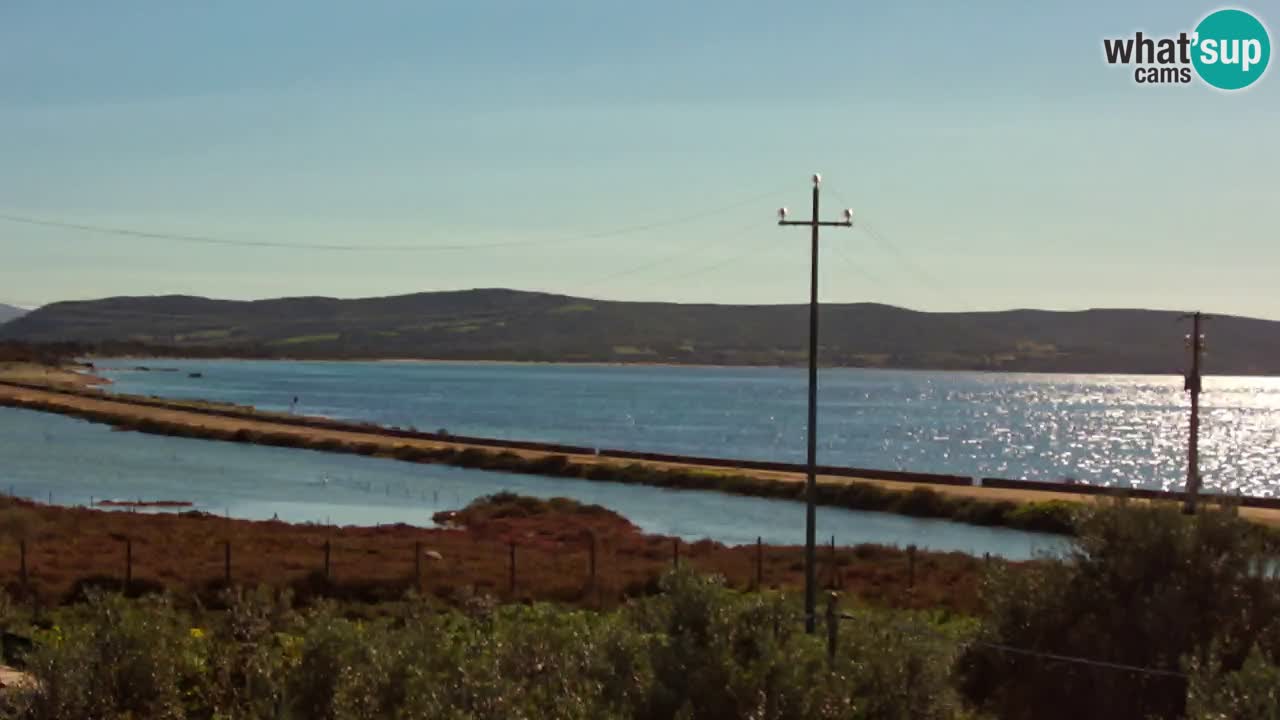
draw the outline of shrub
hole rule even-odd
[[[464,467],[475,468],[483,467],[488,461],[489,454],[487,451],[472,447],[461,450],[457,453],[453,460],[454,464]]]
[[[1182,677],[1141,673],[1007,653],[993,644],[1177,673],[1187,657],[1207,667],[1219,663],[1229,670],[1240,668],[1262,631],[1280,619],[1280,596],[1258,570],[1275,562],[1249,525],[1227,512],[1207,509],[1192,518],[1183,517],[1176,507],[1118,503],[1088,511],[1075,522],[1080,533],[1068,558],[1046,559],[1015,572],[998,568],[988,580],[985,595],[990,609],[978,636],[983,643],[969,648],[960,666],[964,689],[970,699],[1003,718],[1088,718],[1182,717],[1187,684]]]
[[[717,579],[678,573],[664,579],[663,594],[639,608],[637,622],[642,634],[659,639],[649,648],[654,681],[635,716],[641,718],[922,718],[953,717],[959,706],[948,680],[955,643],[926,626],[913,616],[893,617],[866,611],[841,627],[842,639],[834,664],[828,667],[822,638],[803,634],[799,609],[787,597],[776,594],[742,595],[726,590]]]
[[[1191,671],[1187,715],[1192,720],[1218,720],[1239,718],[1280,719],[1280,664],[1255,647],[1238,670],[1225,672],[1217,663],[1205,666],[1193,660],[1189,665]]]
[[[899,496],[892,505],[894,512],[917,517],[938,517],[947,515],[949,509],[945,498],[931,488],[915,487],[910,491]]]
[[[1006,516],[1008,525],[1022,530],[1060,534],[1072,534],[1075,530],[1077,516],[1081,509],[1079,504],[1058,500],[1028,503],[1010,508]]]
[[[531,460],[528,468],[530,472],[537,474],[542,474],[555,476],[564,474],[570,463],[568,457],[564,455],[546,455]]]
[[[269,589],[263,588],[253,592],[237,589],[228,591],[224,597],[227,608],[205,634],[207,672],[200,702],[207,705],[214,717],[277,717],[285,699],[285,685],[288,672],[296,666],[298,641],[292,635],[275,629],[289,627],[294,622],[290,594],[286,592],[278,596]]]
[[[478,601],[468,612],[437,611],[425,601],[402,602],[392,611],[352,620],[351,609],[321,602],[301,615],[267,591],[228,595],[225,610],[185,615],[159,600],[129,601],[119,596],[93,595],[85,607],[62,612],[61,627],[41,640],[33,668],[39,685],[18,695],[17,718],[299,717],[339,720],[373,717],[506,719],[525,718],[667,720],[671,718],[953,718],[954,694],[946,685],[955,641],[920,617],[861,611],[845,628],[836,661],[829,666],[821,637],[804,635],[795,601],[780,594],[742,594],[726,589],[718,579],[677,572],[662,579],[658,594],[610,613],[571,611],[548,605],[497,607]]]
[[[127,601],[120,595],[91,594],[80,622],[56,627],[44,636],[38,647],[27,657],[28,669],[35,680],[35,687],[21,699],[23,717],[39,720],[63,718],[112,718],[116,717],[177,718],[184,717],[184,696],[197,686],[202,665],[199,651],[186,625],[167,602],[160,600]]]
[[[327,605],[322,604],[312,614],[302,637],[296,670],[289,675],[288,688],[289,703],[298,716],[320,720],[332,720],[337,717],[335,702],[344,686],[351,683],[351,678],[364,672],[370,662],[374,644],[366,642],[359,626],[355,623],[336,616]]]

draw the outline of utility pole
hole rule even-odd
[[[1185,514],[1195,514],[1201,482],[1199,467],[1198,441],[1200,420],[1199,415],[1199,398],[1202,388],[1201,361],[1204,348],[1204,336],[1201,331],[1202,320],[1207,319],[1200,311],[1182,316],[1182,320],[1191,319],[1193,324],[1192,332],[1187,338],[1187,345],[1191,353],[1191,365],[1184,382],[1184,391],[1189,392],[1191,400],[1186,488]]]
[[[778,212],[780,226],[807,226],[811,228],[811,278],[809,312],[809,344],[807,458],[806,503],[805,586],[805,626],[807,634],[814,634],[816,627],[816,552],[815,548],[816,522],[816,451],[817,403],[818,303],[819,227],[824,226],[852,227],[852,210],[845,209],[842,221],[819,221],[819,195],[821,176],[815,173],[812,178],[812,214],[810,220],[787,220],[788,209],[783,207]]]

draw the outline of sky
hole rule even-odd
[[[0,216],[210,240],[202,242],[0,221],[0,302],[30,306],[66,299],[177,293],[236,298],[312,295],[355,297],[480,287],[508,287],[616,299],[735,303],[802,303],[808,298],[808,232],[776,225],[777,206],[808,218],[811,173],[822,172],[822,216],[853,208],[856,227],[823,231],[820,294],[828,302],[874,301],[927,310],[1123,307],[1193,309],[1280,319],[1275,199],[1280,191],[1280,71],[1273,68],[1250,90],[1227,94],[1201,85],[1145,86],[1103,60],[1103,38],[1188,31],[1216,5],[1182,1],[812,2],[547,0],[378,1],[284,0],[65,2],[0,2]],[[1277,32],[1280,10],[1260,4],[1250,8]]]

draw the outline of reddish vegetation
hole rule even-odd
[[[301,598],[321,595],[372,601],[401,597],[415,582],[415,548],[420,547],[421,591],[452,601],[483,592],[509,601],[548,600],[591,606],[610,606],[625,598],[654,591],[657,578],[675,562],[724,575],[731,586],[744,589],[756,587],[757,546],[728,547],[708,540],[686,545],[668,537],[645,535],[623,517],[597,506],[583,506],[568,500],[545,501],[504,495],[442,518],[450,527],[427,529],[408,526],[344,527],[231,520],[198,512],[141,514],[46,506],[16,499],[0,499],[0,575],[10,593],[52,604],[75,599],[86,585],[120,586],[126,571],[126,544],[132,548],[132,592],[167,589],[182,597],[213,598],[224,582],[225,542],[230,543],[233,584],[292,586]],[[971,614],[979,609],[977,589],[983,561],[960,554],[918,553],[914,587],[909,587],[907,552],[877,545],[820,550],[822,582],[872,604],[905,607],[941,607]],[[800,547],[763,546],[760,553],[764,587],[798,587],[802,579],[802,552]],[[25,589],[20,576],[20,542],[25,539],[28,575]],[[597,555],[595,584],[589,578],[592,537]],[[330,543],[330,578],[324,577],[325,543]],[[511,591],[510,557],[515,546],[515,589]]]
[[[593,536],[599,541],[637,540],[642,541],[644,537],[636,526],[620,515],[599,505],[585,505],[563,497],[544,500],[507,493],[500,494],[478,500],[462,510],[436,513],[432,520],[444,527],[467,529],[473,538],[509,543],[514,542],[523,548],[560,551],[589,544]]]

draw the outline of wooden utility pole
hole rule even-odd
[[[1191,353],[1190,369],[1185,377],[1184,390],[1190,393],[1191,407],[1190,411],[1186,492],[1184,513],[1191,514],[1196,512],[1201,480],[1199,469],[1199,456],[1198,445],[1200,420],[1199,413],[1199,397],[1202,390],[1201,360],[1204,349],[1204,336],[1201,330],[1202,320],[1208,318],[1199,311],[1182,317],[1182,319],[1192,319],[1192,332],[1187,338],[1187,345]]]
[[[813,179],[811,220],[786,220],[788,212],[784,207],[778,211],[780,225],[808,226],[811,230],[811,273],[809,313],[809,352],[806,505],[805,576],[805,617],[806,633],[813,634],[816,628],[815,610],[816,606],[816,494],[817,371],[818,331],[819,227],[824,226],[852,227],[852,210],[845,209],[842,221],[819,221],[819,195],[821,176],[814,173]]]

